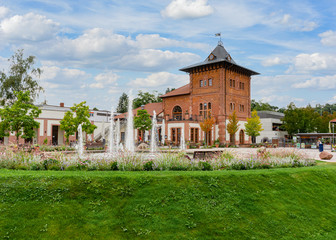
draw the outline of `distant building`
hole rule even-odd
[[[258,143],[264,142],[268,142],[270,143],[275,140],[278,141],[279,139],[283,139],[288,134],[287,132],[282,130],[282,125],[283,123],[281,119],[284,117],[284,114],[279,112],[267,111],[258,111],[258,115],[260,118],[261,123],[264,130],[260,132],[260,136],[257,136],[256,141]]]
[[[59,106],[44,104],[38,106],[42,111],[38,118],[34,119],[41,124],[40,125],[39,129],[35,129],[35,137],[29,141],[35,144],[43,144],[46,142],[47,145],[64,145],[66,140],[64,136],[64,131],[60,129],[60,122],[63,118],[65,113],[70,110],[70,107],[65,107],[63,102]],[[109,122],[111,119],[111,113],[108,111],[100,111],[90,110],[90,121],[97,126],[93,134],[83,136],[88,140],[93,140],[102,134],[105,123]],[[16,143],[16,138],[13,132],[9,137],[3,137],[0,141],[6,145],[9,143]],[[76,142],[76,136],[74,135],[69,137],[69,142]],[[24,139],[20,138],[18,143],[25,143]]]

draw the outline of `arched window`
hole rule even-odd
[[[211,103],[209,101],[208,105],[208,109],[211,110]]]
[[[173,120],[182,120],[182,108],[179,106],[175,106],[173,109]]]

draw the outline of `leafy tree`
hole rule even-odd
[[[167,88],[165,92],[165,94],[166,94],[174,90],[176,89],[174,88],[169,89],[171,88]]]
[[[208,139],[208,133],[212,130],[213,126],[215,123],[215,119],[209,114],[208,113],[208,117],[203,120],[204,121],[200,123],[200,128],[201,126],[202,131],[204,131],[205,135],[205,141],[207,147],[208,140],[207,137]]]
[[[162,101],[162,99],[158,96],[162,95],[160,94],[155,91],[152,93],[139,91],[138,95],[133,101],[133,109],[140,107],[149,103],[163,102]]]
[[[257,111],[255,110],[253,110],[251,116],[252,114],[251,118],[247,118],[247,123],[245,123],[245,131],[248,136],[251,136],[252,140],[252,143],[255,143],[256,141],[256,136],[259,136],[261,131],[263,131],[261,121],[260,123],[260,118],[257,114]]]
[[[64,129],[64,134],[66,138],[66,142],[69,143],[69,138],[70,136],[75,134],[77,130],[77,129],[75,126],[74,116],[73,112],[69,111],[67,112],[66,112],[63,118],[60,122],[60,127],[63,131]]]
[[[239,122],[235,111],[233,111],[232,115],[229,115],[229,123],[227,125],[227,130],[230,135],[230,142],[234,144],[235,144],[235,135],[238,130],[239,130],[239,126],[238,122]]]
[[[66,113],[64,117],[60,122],[60,128],[65,131],[65,135],[68,143],[69,141],[69,136],[75,134],[79,125],[82,124],[82,130],[88,134],[92,134],[97,127],[98,126],[96,126],[90,122],[89,118],[90,116],[90,112],[89,107],[85,105],[87,103],[84,101],[78,104],[74,104],[74,106],[70,108],[71,112],[70,111]],[[73,116],[75,112],[76,116]]]
[[[143,132],[147,130],[151,129],[152,125],[152,120],[151,122],[150,114],[145,110],[139,109],[136,116],[134,116],[134,128],[138,129]]]
[[[39,123],[33,119],[36,118],[40,115],[41,111],[38,107],[31,104],[30,93],[29,91],[24,92],[20,91],[18,92],[14,92],[14,98],[17,99],[11,106],[6,106],[2,109],[0,109],[0,116],[2,121],[0,123],[0,134],[3,138],[3,136],[9,136],[9,132],[15,132],[16,140],[17,144],[19,144],[19,138],[20,136],[25,139],[31,139],[35,135],[34,129],[39,128]]]
[[[318,125],[321,120],[320,116],[312,107],[308,105],[307,107],[303,108],[297,108],[294,103],[290,103],[284,113],[285,115],[283,119],[282,118],[284,128],[285,128],[288,133],[292,136],[297,133],[303,133],[314,132],[318,130]]]
[[[39,68],[34,68],[35,60],[35,56],[30,56],[24,60],[23,55],[23,50],[21,49],[16,52],[8,61],[12,61],[7,75],[5,72],[0,71],[0,105],[13,104],[17,100],[17,96],[15,92],[19,92],[20,91],[25,92],[30,91],[29,102],[32,103],[43,89],[33,77],[40,77],[41,71]]]
[[[262,101],[256,102],[253,98],[251,101],[251,110],[254,111],[252,110],[261,111],[278,111],[279,108],[277,106],[273,106],[268,103],[263,103]]]
[[[116,111],[119,113],[124,113],[128,111],[128,97],[126,93],[122,93],[122,95],[120,96],[118,105]]]

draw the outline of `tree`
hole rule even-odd
[[[204,131],[205,135],[205,141],[207,147],[208,140],[207,137],[208,139],[208,133],[212,130],[214,123],[215,125],[215,120],[209,113],[207,118],[203,120],[204,121],[200,123],[200,128],[201,126],[202,131]]]
[[[36,118],[40,115],[41,111],[38,107],[31,104],[30,93],[29,91],[24,92],[20,91],[18,92],[14,92],[14,98],[17,99],[11,106],[6,106],[2,109],[0,109],[0,116],[2,121],[0,123],[0,134],[3,138],[3,136],[9,136],[9,132],[14,132],[16,137],[17,144],[19,144],[19,138],[20,136],[25,139],[31,139],[35,135],[34,127],[35,129],[39,128],[39,123],[33,119]]]
[[[124,113],[128,111],[128,97],[126,93],[122,93],[122,95],[120,96],[118,105],[116,111],[119,113]]]
[[[290,103],[284,113],[285,114],[283,118],[282,119],[284,128],[285,128],[289,135],[293,136],[294,134],[299,133],[303,133],[314,132],[318,130],[318,125],[321,120],[320,114],[316,112],[312,107],[308,105],[307,107],[303,108],[297,108],[294,103]]]
[[[174,88],[169,89],[171,88],[167,88],[165,92],[165,94],[166,94],[174,90],[176,89]]]
[[[152,93],[139,91],[138,95],[133,101],[133,109],[140,107],[149,103],[163,102],[162,101],[162,99],[158,96],[162,95],[160,94],[155,91]]]
[[[251,101],[251,110],[254,111],[252,110],[261,111],[278,111],[279,108],[277,106],[273,106],[268,103],[263,103],[262,101],[256,102],[253,98]]]
[[[245,123],[245,131],[248,136],[251,136],[252,140],[252,143],[255,143],[256,141],[256,136],[259,136],[261,131],[263,131],[261,121],[260,123],[260,118],[257,114],[257,111],[255,110],[253,110],[251,116],[252,114],[251,118],[247,118],[247,123]]]
[[[233,111],[232,115],[229,116],[229,123],[227,125],[227,130],[230,135],[230,141],[231,143],[235,144],[235,135],[239,128],[238,119],[236,115],[236,113],[237,112]]]
[[[12,104],[17,100],[17,95],[14,93],[20,91],[25,92],[29,91],[30,95],[29,98],[29,102],[33,103],[43,89],[33,77],[40,77],[42,71],[38,68],[34,68],[35,60],[35,56],[30,56],[24,60],[23,55],[23,50],[21,49],[16,52],[8,61],[12,61],[7,75],[5,72],[0,71],[0,97],[1,95],[0,103],[1,105]]]
[[[74,116],[72,112],[71,111],[67,111],[69,112],[66,112],[63,118],[60,122],[60,128],[65,131],[64,132],[66,138],[66,142],[69,143],[69,138],[70,136],[75,134],[77,130],[77,129],[75,126]]]
[[[60,128],[65,131],[65,135],[67,140],[68,143],[69,141],[69,136],[75,134],[79,125],[82,124],[82,130],[88,134],[92,134],[97,127],[89,121],[90,116],[90,112],[89,107],[85,105],[87,103],[84,101],[78,104],[74,104],[74,106],[70,108],[72,112],[68,111],[65,115],[64,117],[60,122]],[[74,118],[74,114],[75,112],[76,116]]]
[[[134,116],[134,128],[138,129],[143,132],[147,130],[151,129],[152,125],[152,120],[151,122],[150,114],[148,114],[147,110],[143,110],[139,109],[136,116]]]

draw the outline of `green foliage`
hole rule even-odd
[[[10,106],[6,106],[2,109],[0,109],[0,116],[2,121],[0,123],[0,136],[9,136],[9,132],[15,132],[16,139],[18,144],[20,136],[25,139],[29,139],[33,137],[35,133],[34,129],[39,129],[39,123],[33,119],[36,118],[40,115],[41,111],[38,107],[31,104],[30,93],[29,91],[24,92],[20,91],[21,92],[15,92],[14,95],[17,100]]]
[[[119,113],[124,113],[128,111],[128,97],[126,93],[122,93],[122,94],[119,99],[118,105],[116,111]]]
[[[238,125],[239,120],[238,119],[235,111],[233,111],[232,115],[229,116],[229,123],[227,125],[227,130],[230,135],[231,137],[232,135],[232,142],[235,143],[235,133],[238,131],[239,127],[239,123]]]
[[[162,95],[156,92],[158,91],[154,91],[153,93],[139,91],[137,96],[133,101],[133,109],[140,107],[149,103],[163,102],[162,101],[162,99],[158,96]]]
[[[318,127],[318,123],[320,122],[320,115],[310,106],[308,106],[304,108],[297,108],[294,103],[290,103],[284,113],[285,115],[283,119],[282,119],[284,127],[289,134],[289,135],[293,135],[297,133],[308,133],[317,131]]]
[[[256,110],[253,110],[251,116],[252,114],[251,118],[247,118],[247,123],[245,123],[245,132],[247,135],[252,137],[252,139],[255,139],[256,136],[259,136],[261,131],[263,131],[261,121],[260,123],[260,118],[258,115]],[[255,142],[254,140],[253,142]]]
[[[174,88],[169,89],[171,88],[167,88],[165,92],[165,94],[166,94],[174,90],[176,89]]]
[[[23,49],[16,51],[10,59],[7,60],[11,62],[10,68],[7,74],[4,72],[0,71],[0,105],[11,105],[17,100],[17,96],[16,92],[20,91],[25,92],[29,91],[29,102],[32,103],[43,89],[33,77],[40,77],[41,71],[39,68],[34,68],[33,66],[35,63],[35,56],[30,56],[24,60],[23,55]]]
[[[153,161],[149,161],[145,162],[145,163],[143,167],[145,171],[152,171],[153,169]]]
[[[60,127],[63,131],[64,129],[64,135],[66,138],[66,142],[70,143],[69,142],[69,138],[70,136],[75,134],[77,130],[77,129],[75,126],[74,116],[73,112],[67,111],[69,112],[66,112],[63,118],[60,122]]]
[[[336,111],[336,103],[332,104],[326,103],[328,104],[323,105],[319,104],[317,104],[315,108],[314,108],[316,112],[318,112],[319,114],[323,114],[321,113],[326,112],[330,114],[334,114]]]
[[[277,111],[280,109],[276,106],[273,106],[268,103],[265,103],[261,101],[257,102],[253,99],[251,101],[251,110],[254,111],[254,110],[259,111]]]
[[[318,240],[336,239],[334,202],[329,199],[336,199],[336,164],[322,164],[313,168],[242,171],[138,172],[98,172],[14,171],[0,170],[1,199],[0,204],[0,236],[5,239],[211,239],[303,239]]]
[[[134,127],[135,129],[139,129],[141,131],[145,131],[151,129],[152,125],[151,118],[150,119],[150,114],[148,114],[147,110],[138,109],[136,117],[135,115],[134,118]]]
[[[90,134],[98,127],[96,126],[90,122],[89,117],[90,119],[90,113],[89,106],[85,106],[86,102],[84,101],[78,104],[74,104],[74,106],[70,108],[71,112],[69,111],[65,113],[64,117],[60,122],[60,128],[65,131],[65,136],[67,140],[68,143],[69,141],[69,136],[75,134],[79,125],[82,124],[82,130],[87,133]],[[74,112],[75,114],[77,116],[74,116]]]

